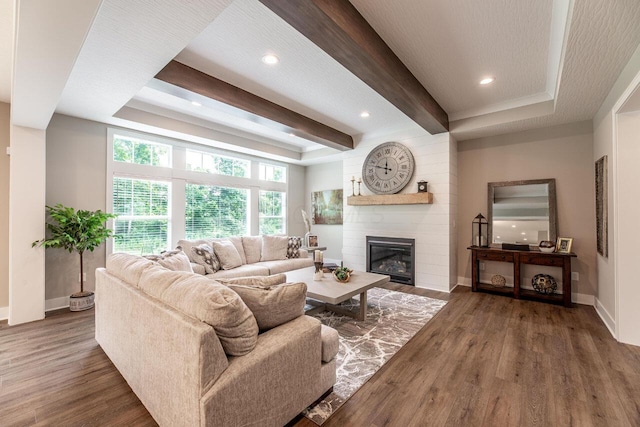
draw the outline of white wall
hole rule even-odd
[[[13,325],[43,319],[45,312],[45,258],[44,249],[39,247],[32,248],[32,242],[45,237],[45,194],[46,172],[46,137],[44,130],[35,129],[18,126],[11,124],[11,133],[9,224],[9,324]]]
[[[640,46],[639,46],[622,72],[608,95],[593,120],[594,136],[594,161],[607,154],[609,160],[608,179],[608,192],[610,196],[608,202],[608,237],[608,259],[597,254],[597,277],[598,289],[596,297],[596,310],[614,336],[618,337],[616,319],[619,315],[616,305],[619,298],[616,291],[616,265],[619,261],[614,236],[617,226],[616,222],[617,208],[614,202],[616,197],[614,184],[617,164],[619,158],[614,149],[614,107],[619,101],[622,95],[629,90],[632,83],[640,71]],[[636,164],[640,164],[640,159],[636,159]]]
[[[457,200],[456,142],[447,134],[431,135],[422,130],[414,130],[390,136],[365,139],[358,142],[354,151],[344,153],[342,187],[351,190],[351,176],[361,177],[363,163],[368,153],[379,144],[389,141],[397,141],[407,146],[412,152],[416,162],[416,169],[410,182],[401,193],[417,193],[417,181],[429,181],[429,191],[434,193],[434,203],[429,205],[349,206],[345,204],[344,218],[343,259],[346,266],[360,270],[365,270],[366,266],[365,240],[367,235],[391,237],[413,238],[416,242],[416,286],[447,292],[455,286],[455,263],[456,241],[454,224]],[[371,194],[363,184],[361,194]]]
[[[313,208],[312,210],[311,196],[312,192],[337,189],[343,189],[344,198],[351,194],[351,183],[349,182],[348,188],[343,186],[342,172],[343,166],[343,161],[329,163],[307,166],[305,180],[306,181],[304,198],[305,202],[305,211],[312,217]],[[319,245],[328,247],[323,256],[327,259],[338,260],[342,260],[343,232],[343,225],[313,224],[311,230],[313,234],[317,234]],[[301,216],[299,210],[296,215]]]
[[[640,204],[638,200],[638,185],[640,178],[640,111],[635,112],[617,115],[617,184],[616,189],[617,203],[617,224],[618,230],[617,237],[617,279],[619,296],[618,305],[619,312],[617,321],[618,327],[618,337],[620,341],[640,346],[640,288],[638,284],[638,253],[637,249],[640,238],[640,229],[637,222],[640,217]],[[640,93],[636,96],[640,99]]]

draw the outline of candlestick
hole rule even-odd
[[[352,186],[352,196],[356,195],[355,194],[354,187],[355,177],[352,176],[351,180]]]
[[[362,180],[361,178],[358,178],[358,194],[356,195],[360,196],[361,194],[361,190],[360,188]]]

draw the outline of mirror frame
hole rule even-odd
[[[557,240],[558,235],[557,228],[557,210],[556,191],[555,178],[549,179],[523,180],[518,181],[488,182],[488,196],[487,200],[488,210],[488,238],[490,242],[489,246],[494,247],[501,244],[493,243],[493,200],[495,196],[495,188],[500,187],[523,185],[544,184],[548,184],[549,192],[549,240],[555,243]],[[537,247],[539,242],[534,243],[536,244],[530,244],[529,246]]]

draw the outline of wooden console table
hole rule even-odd
[[[467,248],[472,251],[472,290],[510,296],[516,299],[524,299],[561,304],[567,307],[571,307],[571,260],[578,255],[571,253],[567,254],[559,253],[545,253],[538,251],[507,250],[496,248],[471,246]],[[562,271],[562,288],[563,294],[544,294],[521,288],[521,264],[529,264],[560,267]],[[490,284],[480,283],[479,266],[480,261],[488,261],[509,262],[513,263],[514,287],[495,287]]]

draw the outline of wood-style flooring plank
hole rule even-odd
[[[446,300],[450,302],[331,417],[323,426],[550,426],[640,426],[640,348],[615,342],[591,306],[569,308],[479,293],[461,287],[449,294],[389,283],[387,288]],[[155,426],[154,421],[94,339],[94,314],[92,310],[80,313],[60,312],[41,321],[10,327],[0,321],[0,426]],[[294,424],[298,427],[316,427],[308,420],[303,418]]]

